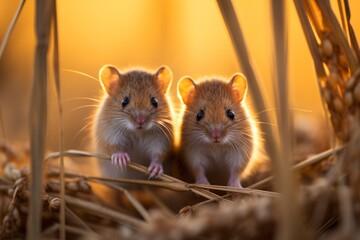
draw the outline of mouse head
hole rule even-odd
[[[149,130],[161,123],[161,121],[170,121],[170,110],[165,96],[170,87],[172,79],[172,72],[168,67],[164,66],[160,67],[155,73],[151,73],[141,70],[134,70],[122,73],[115,67],[110,65],[106,65],[100,69],[99,77],[103,88],[108,95],[104,106],[109,116],[120,127],[124,127],[130,130]]]
[[[241,103],[244,100],[247,88],[247,81],[243,74],[235,74],[229,82],[216,79],[205,81],[197,84],[189,77],[185,77],[180,80],[178,84],[178,94],[180,99],[186,106],[183,122],[182,130],[182,134],[188,135],[192,140],[201,143],[209,143],[224,144],[229,142],[234,144],[233,139],[238,139],[241,131],[246,126],[242,124],[247,117],[245,112]]]

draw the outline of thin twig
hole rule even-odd
[[[0,185],[0,191],[7,191],[13,187],[9,186]]]
[[[216,201],[217,200],[211,200],[213,199],[209,200],[210,199],[203,201],[191,206],[188,206],[184,208],[183,209],[187,208],[185,209],[191,208],[193,210],[202,206]],[[225,199],[230,196],[232,195],[230,194],[226,194],[221,197],[224,199]],[[182,212],[182,210],[179,211]]]
[[[65,207],[67,208],[65,209],[68,214],[69,215],[73,217],[80,225],[88,231],[95,233],[94,232],[80,217],[78,217],[69,207]]]
[[[11,185],[9,184],[13,184],[11,181],[2,176],[0,176],[0,181],[3,181],[1,182]]]
[[[57,231],[58,231],[59,227],[59,225],[60,224],[56,223],[47,228],[43,231],[42,236],[43,237],[47,235],[49,235]]]
[[[266,197],[279,197],[279,193],[266,191],[254,189],[246,188],[242,188],[226,186],[215,185],[195,184],[189,184],[189,187],[196,187],[194,186],[201,188],[215,190],[229,192],[235,193],[239,193],[251,195],[256,195]]]
[[[65,195],[65,201],[70,205],[87,210],[87,212],[92,214],[122,223],[123,223],[131,227],[138,228],[143,228],[146,224],[145,222],[129,216],[118,212],[112,209],[90,202],[73,197]]]
[[[95,157],[99,159],[104,160],[110,161],[110,156],[103,154],[87,152],[88,151],[74,150],[68,150],[63,152],[64,156],[75,157]],[[190,191],[196,194],[204,197],[208,199],[221,199],[221,197],[214,193],[201,189],[194,187],[195,188],[190,188]],[[180,186],[181,187],[186,185],[187,183],[171,176],[164,174],[158,177],[161,180],[168,183],[177,183],[174,187]],[[141,165],[134,162],[129,162],[128,167],[134,170],[144,173],[144,174],[148,174],[147,168]],[[57,158],[60,156],[59,152],[55,152],[50,154],[45,158],[45,162],[46,161],[50,159]],[[170,186],[172,185],[168,184],[165,186],[172,187]]]
[[[127,190],[117,185],[100,180],[90,179],[89,180],[97,183],[104,184],[112,188],[123,192],[141,216],[148,222],[150,221],[150,216],[148,212],[147,211],[137,199]]]
[[[97,239],[102,236],[94,232],[91,232],[80,229],[76,227],[70,226],[64,226],[64,229],[69,233],[76,234],[82,236],[90,237],[91,236],[95,237]],[[56,223],[55,224],[44,230],[42,239],[44,239],[44,236],[52,234],[59,230],[60,226],[60,224]]]
[[[328,158],[329,157],[344,149],[347,146],[345,145],[343,146],[337,147],[334,149],[330,149],[328,150],[311,157],[293,166],[292,169],[294,171],[298,171],[306,167],[310,166]],[[248,188],[252,189],[254,188],[258,188],[269,182],[273,180],[273,176],[270,176],[266,178],[249,186]]]
[[[173,212],[160,200],[156,194],[147,187],[145,187],[146,190],[148,194],[150,194],[153,200],[158,207],[168,216],[174,216]]]
[[[18,18],[19,18],[21,11],[25,3],[25,0],[20,0],[20,3],[16,12],[6,32],[2,42],[1,41],[0,50],[0,59],[2,58],[3,54],[9,39],[12,31],[13,31],[14,28]],[[4,121],[1,104],[0,102],[0,124],[2,136],[5,138],[5,130]]]
[[[14,16],[11,22],[9,27],[6,32],[2,42],[1,41],[0,50],[0,59],[2,58],[5,48],[12,32],[19,17],[22,9],[25,3],[25,0],[20,0],[20,3]]]

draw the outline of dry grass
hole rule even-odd
[[[295,5],[314,61],[320,90],[337,140],[341,145],[311,157],[293,166],[290,161],[293,156],[291,140],[293,136],[287,88],[286,25],[285,1],[273,2],[273,18],[275,37],[275,94],[278,98],[277,123],[285,129],[274,131],[266,124],[262,130],[266,135],[266,149],[271,159],[271,168],[275,177],[274,185],[266,185],[266,190],[258,190],[272,181],[274,177],[270,176],[243,189],[223,186],[190,184],[166,174],[154,180],[122,179],[73,173],[70,168],[64,169],[64,161],[75,162],[95,157],[104,161],[109,160],[109,156],[77,150],[63,150],[62,108],[61,104],[56,1],[39,1],[36,6],[36,19],[37,41],[34,82],[31,102],[30,149],[10,144],[4,141],[0,142],[0,219],[2,223],[0,230],[0,239],[28,237],[28,239],[81,237],[93,239],[106,238],[139,239],[302,239],[355,239],[359,237],[360,211],[357,206],[360,202],[360,153],[358,148],[360,141],[360,86],[359,49],[350,20],[350,11],[347,1],[338,1],[342,17],[340,26],[327,1],[313,0],[294,0]],[[47,55],[51,25],[54,29],[54,73],[59,105],[60,127],[60,151],[44,156],[44,146],[46,125]],[[256,112],[266,109],[257,77],[251,66],[250,57],[231,1],[219,1],[218,4],[231,37],[241,66],[249,81],[250,91],[254,97]],[[105,187],[117,193],[120,199],[116,207],[105,202],[107,197],[96,192],[99,187]],[[147,175],[147,168],[132,161],[127,167]],[[146,190],[128,190],[117,183],[135,184]],[[5,39],[5,44],[20,12],[24,2],[23,0]],[[268,116],[262,113],[260,121],[268,122]],[[52,163],[58,159],[60,163],[54,167]],[[189,203],[180,198],[185,194]]]

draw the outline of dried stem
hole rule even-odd
[[[69,208],[67,206],[66,209],[65,208],[67,214],[73,218],[85,229],[90,232],[94,233],[94,231],[80,218]],[[63,204],[63,201],[60,203]]]
[[[2,42],[1,41],[0,50],[0,60],[2,57],[7,44],[10,37],[11,33],[13,30],[20,14],[23,7],[25,3],[25,0],[20,0],[20,3],[18,8],[11,22],[9,27],[6,32]],[[5,139],[5,132],[4,119],[3,117],[1,103],[0,104],[0,127],[2,135]]]
[[[120,191],[123,192],[141,216],[148,222],[150,221],[150,216],[146,209],[142,206],[142,205],[130,192],[123,188],[119,186],[114,184],[108,183],[102,180],[98,180],[90,179],[89,180],[97,183],[104,184],[112,188]]]
[[[41,200],[43,167],[43,163],[45,148],[45,141],[47,121],[47,55],[49,44],[50,27],[53,5],[54,4],[53,0],[36,0],[36,36],[37,40],[35,61],[34,74],[34,78],[30,108],[30,131],[31,163],[32,174],[31,175],[31,183],[30,212],[28,216],[27,227],[27,239],[41,239],[41,216],[42,202]]]
[[[323,15],[323,19],[326,19],[327,22],[338,42],[341,48],[344,52],[346,56],[350,66],[351,72],[355,72],[359,64],[350,47],[338,22],[335,15],[334,14],[331,9],[331,7],[329,1],[322,1],[316,0],[317,4]]]
[[[102,160],[106,160],[110,161],[110,156],[108,156],[104,154],[93,153],[84,151],[76,150],[69,150],[63,152],[64,156],[75,157],[95,157]],[[177,190],[184,191],[179,189],[184,189],[184,187],[187,183],[171,176],[164,174],[160,176],[159,177],[160,180],[164,181],[164,183],[177,183],[172,185],[170,184],[165,184],[162,186],[166,188],[169,187],[180,188]],[[221,197],[214,193],[195,187],[194,188],[190,188],[190,191],[196,194],[204,197],[208,199],[221,199]],[[134,162],[129,162],[128,167],[134,170],[141,172],[145,174],[148,174],[147,168],[141,165]],[[56,152],[52,153],[46,157],[45,161],[51,159],[60,157],[59,156],[59,152]],[[151,182],[152,186],[160,186],[159,183],[154,184],[152,183]],[[134,183],[136,182],[131,182]]]
[[[64,142],[64,135],[63,112],[62,104],[61,89],[60,81],[59,52],[59,41],[58,32],[57,13],[56,0],[54,0],[53,14],[52,16],[54,31],[54,35],[53,39],[54,43],[53,64],[54,70],[54,76],[56,88],[59,117],[59,142],[60,164],[60,198],[62,202],[60,209],[60,239],[65,239],[65,224],[66,226],[65,211],[66,205],[63,199],[65,194],[64,175],[63,170],[64,172],[64,157],[62,153],[64,149],[63,150]]]
[[[305,168],[315,164],[326,159],[331,156],[339,152],[345,148],[347,146],[345,145],[343,146],[337,147],[333,149],[328,149],[330,150],[325,151],[307,159],[293,166],[292,169],[294,171],[298,171]],[[259,181],[249,186],[248,188],[252,189],[255,188],[259,188],[265,184],[273,180],[273,178],[275,177],[271,176]]]
[[[194,184],[189,184],[189,187],[193,187],[195,186],[201,188],[215,190],[228,192],[235,193],[239,193],[251,195],[266,197],[279,197],[279,193],[267,191],[258,190],[256,189],[242,188],[226,186],[214,185]]]
[[[244,37],[231,0],[217,0],[218,5],[225,23],[230,36],[237,55],[237,58],[242,70],[243,70],[245,75],[248,80],[249,87],[254,104],[256,112],[260,112],[267,109],[260,86],[260,82],[256,75],[251,63],[251,59],[248,53],[247,48]],[[269,155],[271,159],[277,159],[277,150],[273,136],[272,127],[264,123],[261,130],[266,140],[264,141],[266,150]],[[269,119],[268,114],[264,113],[264,114],[259,115],[259,120],[266,123],[270,122]]]
[[[2,58],[4,51],[6,47],[8,41],[12,32],[19,17],[23,7],[25,3],[25,0],[20,0],[20,3],[14,16],[11,22],[9,27],[6,32],[2,42],[1,41],[0,50],[0,59]]]
[[[318,50],[318,44],[315,37],[313,32],[308,18],[306,14],[305,8],[302,2],[302,0],[294,0],[295,6],[300,19],[303,30],[306,37],[307,43],[309,47],[312,58],[314,62],[316,73],[319,78],[325,78],[326,75],[324,67],[321,60],[321,57]]]
[[[142,228],[147,224],[144,222],[124,214],[118,212],[112,209],[102,206],[83,200],[73,197],[65,195],[65,200],[69,205],[83,209],[87,210],[89,213],[108,219],[123,223],[131,227],[136,228]]]

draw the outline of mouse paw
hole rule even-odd
[[[161,163],[157,162],[151,162],[150,166],[148,167],[148,171],[150,174],[150,175],[149,179],[155,176],[161,176],[163,173],[163,167]]]
[[[229,181],[227,185],[231,187],[235,187],[242,188],[242,186],[239,180],[231,180],[233,181]]]
[[[210,184],[207,178],[205,177],[200,177],[202,178],[197,178],[196,182],[195,183],[195,184],[199,184],[210,185]]]
[[[111,163],[115,165],[116,167],[121,169],[126,168],[127,164],[130,162],[130,158],[129,155],[125,152],[115,152],[117,153],[113,153],[111,157]]]

